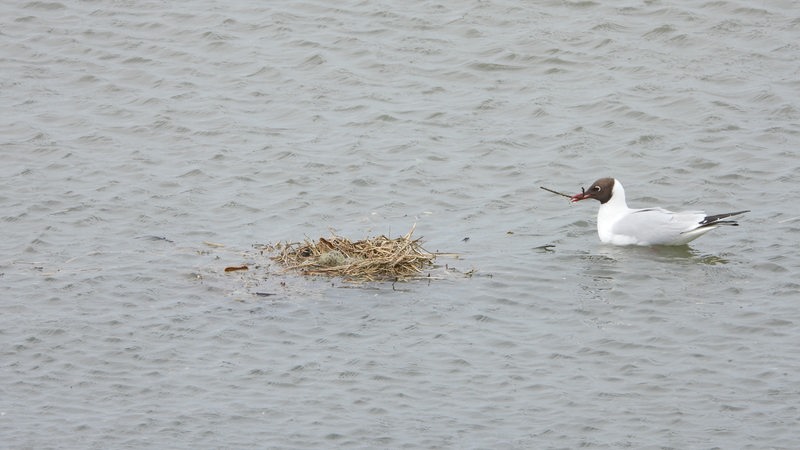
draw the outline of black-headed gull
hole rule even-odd
[[[724,219],[750,211],[748,210],[709,216],[700,211],[673,212],[660,208],[631,209],[627,206],[624,189],[621,183],[613,178],[601,178],[593,183],[590,188],[571,197],[572,202],[588,199],[595,199],[601,202],[597,218],[597,228],[599,237],[602,242],[617,245],[683,245],[722,225],[738,226],[737,221]]]

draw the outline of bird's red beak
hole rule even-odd
[[[582,192],[574,195],[570,198],[571,202],[575,202],[586,199],[591,198],[591,194],[587,193],[584,188],[582,188]]]

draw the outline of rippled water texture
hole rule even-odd
[[[0,102],[5,116],[0,125],[0,224],[0,448],[371,448],[796,448],[800,438],[800,321],[798,177],[800,173],[800,5],[790,1],[631,2],[553,1],[267,2],[197,2],[9,1],[0,8]],[[284,273],[253,245],[327,236],[330,229],[353,239],[406,233],[414,224],[427,249],[460,254],[440,260],[429,281],[361,285]],[[631,205],[706,210],[711,214],[750,208],[738,228],[717,229],[683,249],[622,248],[600,245],[594,228],[597,203],[572,204],[538,186],[573,193],[597,178],[611,175],[624,182]],[[225,266],[249,264],[249,272],[224,273]]]

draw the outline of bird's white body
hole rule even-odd
[[[675,212],[660,208],[631,209],[627,206],[624,186],[615,178],[603,178],[596,181],[589,190],[573,196],[571,201],[575,202],[586,199],[595,199],[601,202],[597,217],[597,231],[601,242],[617,245],[684,245],[694,240],[720,225],[738,225],[734,220],[721,220],[745,211],[708,216],[702,211]]]
[[[697,227],[705,217],[704,213],[696,211],[674,212],[659,208],[635,209],[629,208],[626,202],[625,192],[621,183],[615,182],[610,201],[600,205],[597,217],[597,230],[601,242],[617,245],[683,245],[701,236],[717,226]]]

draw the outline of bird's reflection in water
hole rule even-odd
[[[682,245],[680,246],[601,246],[593,256],[596,257],[603,257],[614,261],[621,260],[625,260],[631,257],[641,257],[653,261],[669,262],[683,264],[697,264],[710,265],[727,264],[729,260],[720,255],[708,254],[704,254],[688,245]]]

